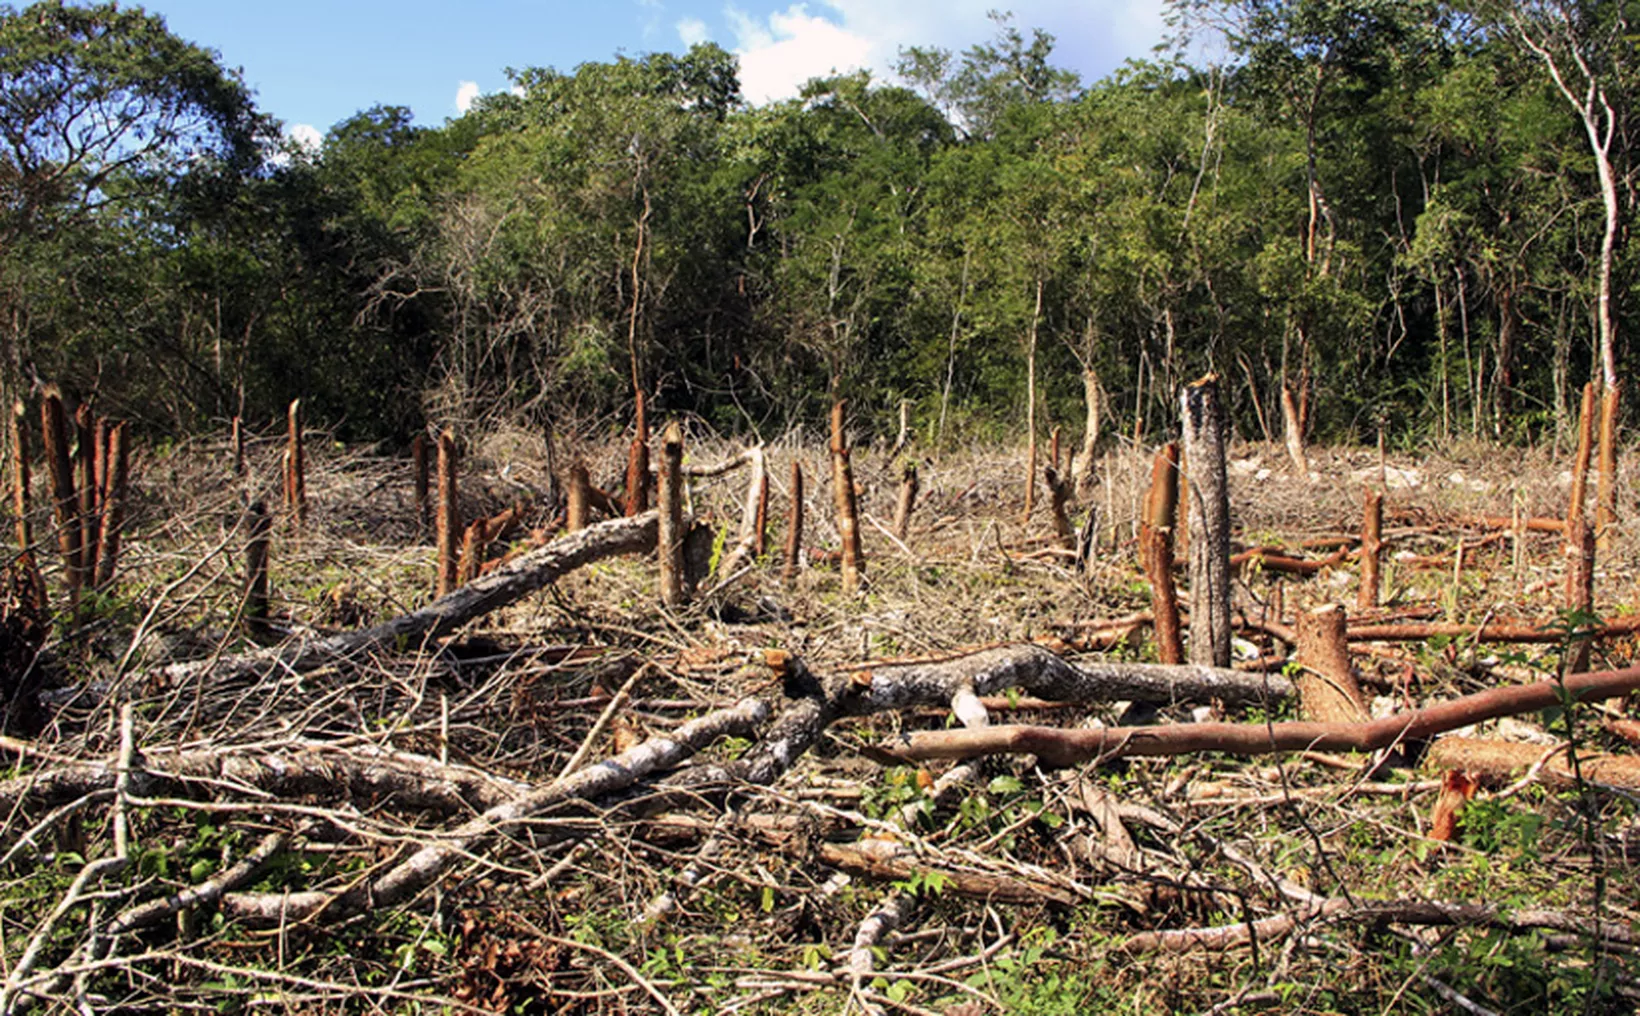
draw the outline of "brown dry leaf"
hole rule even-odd
[[[931,790],[935,783],[935,779],[930,771],[926,769],[919,769],[916,775],[916,779],[918,787],[925,792]]]
[[[853,684],[863,688],[869,688],[873,680],[873,675],[871,671],[867,669],[863,669],[854,672],[850,678]]]
[[[614,749],[617,754],[624,753],[644,741],[645,737],[643,730],[635,721],[623,714],[618,714],[612,719],[611,726]]]
[[[1456,835],[1459,817],[1464,803],[1473,798],[1478,783],[1464,772],[1457,770],[1446,770],[1442,777],[1442,788],[1434,808],[1430,838],[1444,842],[1451,841]]]

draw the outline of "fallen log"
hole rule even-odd
[[[552,583],[572,570],[608,557],[645,552],[656,546],[657,513],[649,512],[639,516],[609,520],[565,536],[520,557],[416,611],[372,627],[235,656],[175,664],[160,668],[159,675],[168,682],[179,683],[205,677],[223,678],[275,671],[303,671],[374,649],[403,646],[416,647],[453,632],[467,622],[512,603]]]
[[[281,926],[322,916],[332,920],[370,909],[389,907],[408,900],[438,879],[452,864],[471,856],[484,841],[506,832],[559,803],[571,800],[588,800],[623,790],[651,773],[673,767],[720,737],[746,734],[767,718],[770,707],[758,699],[746,699],[730,708],[714,711],[687,723],[668,736],[653,737],[615,757],[570,774],[519,797],[494,806],[419,849],[377,877],[335,891],[227,893],[221,899],[221,911],[227,918],[242,920],[254,926]]]
[[[914,733],[883,750],[899,760],[964,759],[993,754],[1034,754],[1045,766],[1067,766],[1134,756],[1171,756],[1212,750],[1242,756],[1295,751],[1376,751],[1407,740],[1422,739],[1486,720],[1538,710],[1559,704],[1566,693],[1583,702],[1615,697],[1640,689],[1640,665],[1620,670],[1569,675],[1563,683],[1552,681],[1493,689],[1366,723],[1286,722],[1263,724],[1202,723],[1075,730],[1024,725]]]
[[[1381,901],[1319,898],[1301,904],[1296,911],[1252,921],[1210,928],[1192,928],[1148,932],[1132,936],[1120,948],[1128,954],[1156,951],[1179,953],[1195,951],[1221,951],[1256,941],[1265,942],[1285,936],[1305,922],[1323,920],[1448,927],[1466,926],[1524,933],[1535,931],[1559,931],[1583,938],[1596,934],[1606,945],[1632,950],[1636,945],[1634,933],[1622,922],[1540,908],[1524,908],[1510,913],[1485,904],[1439,902],[1414,899]]]
[[[977,695],[995,695],[1014,689],[1045,699],[1082,702],[1131,701],[1162,705],[1219,701],[1233,705],[1268,704],[1294,695],[1293,683],[1278,675],[1254,675],[1216,667],[1089,661],[1073,664],[1034,644],[998,646],[947,659],[870,665],[849,671],[837,697],[839,710],[849,716],[912,706],[948,703],[958,691],[967,688]]]
[[[1437,770],[1457,770],[1480,778],[1484,784],[1492,785],[1516,778],[1536,767],[1538,776],[1554,786],[1565,787],[1576,782],[1565,745],[1550,746],[1465,737],[1443,737],[1433,743],[1424,761],[1425,768]],[[1615,755],[1583,749],[1579,751],[1579,768],[1584,779],[1596,783],[1628,789],[1640,789],[1640,758],[1630,755]]]
[[[1569,632],[1548,623],[1540,624],[1518,621],[1501,621],[1476,625],[1449,623],[1413,623],[1352,626],[1347,631],[1348,641],[1419,641],[1437,637],[1467,637],[1483,642],[1508,642],[1550,644],[1564,642]],[[1576,630],[1574,634],[1581,638],[1619,637],[1640,632],[1640,615]]]

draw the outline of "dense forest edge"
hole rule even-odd
[[[342,439],[404,443],[428,422],[459,427],[509,419],[593,433],[626,425],[634,390],[661,414],[688,413],[722,432],[764,434],[822,421],[833,397],[847,397],[865,428],[891,434],[904,401],[923,441],[1018,434],[1028,419],[1080,423],[1087,404],[1116,432],[1163,433],[1178,384],[1211,370],[1223,377],[1236,432],[1253,439],[1371,440],[1388,425],[1392,442],[1473,436],[1517,442],[1565,437],[1585,380],[1616,381],[1635,304],[1627,224],[1635,200],[1630,5],[1609,2],[1445,3],[1432,0],[1172,0],[1169,47],[1092,84],[1053,64],[1053,38],[998,14],[995,37],[960,52],[906,47],[894,82],[859,73],[811,81],[791,100],[754,107],[741,100],[735,57],[714,44],[576,66],[509,70],[513,86],[439,126],[416,124],[405,107],[375,106],[334,125],[314,150],[295,145],[212,50],[178,38],[141,7],[52,3],[0,8],[0,374],[8,403],[46,381],[154,434],[188,434],[238,417],[272,427],[294,397]]]

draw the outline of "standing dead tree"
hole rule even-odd
[[[846,400],[837,400],[832,407],[830,448],[836,517],[841,544],[841,564],[842,590],[845,596],[852,596],[860,592],[865,568],[855,488],[844,424]]]
[[[1361,610],[1372,610],[1378,607],[1381,596],[1381,576],[1380,569],[1382,549],[1383,494],[1370,488],[1365,491],[1359,565],[1360,571],[1357,605]]]
[[[128,498],[130,441],[128,421],[121,421],[113,426],[109,434],[106,447],[106,479],[102,493],[101,526],[98,538],[99,549],[94,577],[95,584],[99,589],[108,587],[115,578]]]
[[[1144,504],[1140,525],[1139,547],[1140,563],[1150,583],[1155,621],[1155,635],[1160,662],[1168,664],[1184,663],[1184,655],[1180,629],[1180,614],[1173,574],[1174,566],[1173,537],[1177,514],[1179,462],[1179,449],[1177,443],[1169,443],[1159,449],[1154,460],[1150,488]]]
[[[662,452],[658,475],[658,494],[659,506],[658,539],[659,581],[661,600],[669,609],[684,605],[684,546],[685,530],[682,507],[683,485],[686,481],[683,471],[683,433],[675,420],[668,424],[662,438]]]
[[[305,452],[302,434],[303,422],[300,399],[295,399],[290,403],[287,414],[287,444],[284,458],[285,474],[284,492],[286,509],[293,529],[299,532],[307,519],[306,488]]]
[[[791,465],[790,500],[785,547],[785,561],[782,573],[782,583],[788,587],[794,585],[799,568],[802,546],[804,515],[804,481],[801,463],[794,460]]]
[[[71,606],[77,606],[84,579],[80,524],[76,516],[78,503],[74,488],[73,472],[69,449],[66,418],[60,394],[48,389],[42,400],[42,432],[50,479],[59,546],[65,565],[65,580]]]
[[[625,484],[625,499],[624,508],[626,516],[634,516],[647,510],[649,497],[649,429],[643,392],[639,390],[634,394],[635,410],[635,432],[629,450]]]
[[[462,522],[459,504],[457,472],[457,450],[454,434],[447,429],[439,435],[437,453],[437,500],[436,517],[437,565],[436,596],[444,597],[458,586],[459,550],[458,542],[462,533]]]
[[[1211,374],[1181,389],[1180,399],[1186,461],[1187,496],[1189,527],[1189,566],[1191,601],[1189,657],[1192,663],[1228,667],[1231,659],[1230,523],[1226,458],[1228,426],[1216,375]]]

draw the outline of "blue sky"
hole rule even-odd
[[[241,68],[262,109],[286,122],[287,130],[313,138],[338,121],[377,103],[409,106],[419,123],[435,125],[459,113],[473,96],[506,88],[505,67],[550,66],[567,71],[584,62],[658,51],[683,51],[691,41],[712,40],[741,56],[743,90],[752,102],[787,97],[808,77],[865,66],[884,77],[901,45],[938,45],[957,50],[992,37],[987,9],[1011,9],[1020,28],[1042,27],[1057,35],[1056,61],[1092,80],[1105,76],[1131,56],[1146,56],[1162,36],[1161,0],[904,0],[812,0],[806,3],[752,0],[474,0],[460,4],[417,0],[153,0],[142,6],[165,17],[174,34],[219,51],[226,66]]]

